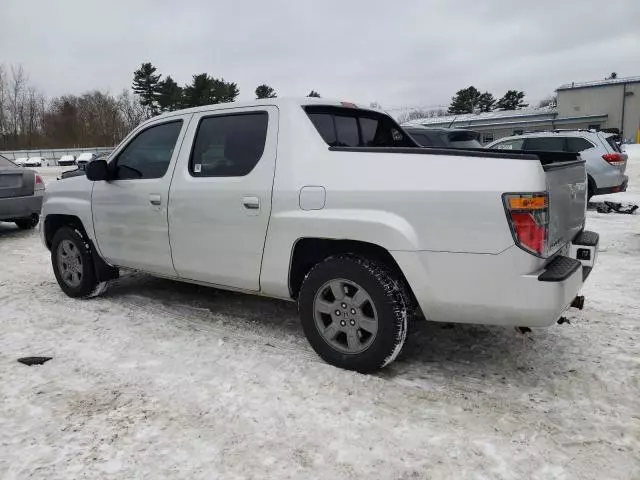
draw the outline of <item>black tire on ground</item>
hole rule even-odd
[[[77,298],[89,298],[99,295],[105,291],[107,282],[97,282],[92,254],[87,243],[80,233],[75,228],[69,227],[62,227],[56,233],[52,241],[51,250],[51,259],[53,270],[59,285],[63,292],[70,297]],[[79,268],[81,273],[78,285],[70,285],[63,277],[63,273],[58,257],[61,253],[60,246],[64,241],[67,248],[72,250],[80,257]]]
[[[588,182],[587,189],[588,187],[587,194],[587,200],[590,201],[593,196],[594,196],[596,191],[596,187],[595,182],[591,176],[588,176]]]
[[[341,368],[367,373],[381,369],[393,361],[399,354],[405,342],[409,322],[412,315],[411,307],[411,298],[403,281],[387,267],[383,263],[351,255],[338,255],[327,259],[313,267],[303,282],[298,301],[299,311],[304,332],[313,349],[328,363]],[[330,344],[320,332],[320,328],[325,328],[340,318],[350,321],[350,317],[338,317],[317,312],[316,298],[321,295],[328,284],[335,280],[350,282],[361,287],[369,297],[377,315],[377,331],[367,348],[356,353],[348,353]],[[353,300],[355,305],[355,297],[349,297],[348,284],[343,290],[347,300]],[[362,340],[367,333],[357,329],[357,339]]]
[[[25,230],[32,229],[38,225],[39,219],[39,214],[35,213],[31,215],[31,216],[15,220],[15,224],[16,224],[18,228]]]

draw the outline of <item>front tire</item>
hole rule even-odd
[[[340,255],[327,259],[314,267],[305,278],[299,296],[299,311],[304,332],[313,349],[328,363],[341,368],[367,373],[381,369],[393,361],[398,356],[405,342],[409,318],[412,314],[410,297],[401,279],[382,263],[359,257],[347,255]]]
[[[14,224],[16,224],[18,228],[25,230],[32,229],[36,227],[39,221],[39,214],[35,213],[31,215],[31,216],[15,220]]]
[[[60,287],[67,296],[74,298],[89,298],[101,294],[106,288],[106,282],[98,282],[96,277],[92,254],[86,241],[78,231],[69,227],[62,227],[55,233],[51,247],[51,258],[53,270]]]

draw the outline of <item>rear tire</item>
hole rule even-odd
[[[54,273],[60,287],[67,296],[74,298],[89,298],[100,295],[106,290],[107,282],[98,282],[96,276],[92,254],[87,243],[79,231],[70,227],[62,227],[55,233],[51,247],[51,260]]]
[[[25,230],[32,229],[36,227],[39,221],[39,214],[35,213],[28,217],[18,219],[14,222],[18,228]]]
[[[341,368],[367,373],[383,368],[398,356],[404,344],[411,314],[411,300],[403,281],[382,263],[359,257],[347,255],[340,255],[329,258],[313,267],[304,280],[299,297],[299,312],[304,332],[313,349],[328,363]]]

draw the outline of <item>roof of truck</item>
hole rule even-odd
[[[201,112],[206,111],[259,106],[288,106],[295,105],[299,106],[314,105],[321,105],[341,107],[356,107],[360,109],[372,110],[384,113],[382,110],[365,105],[343,100],[330,99],[313,97],[283,97],[279,98],[259,99],[249,101],[212,104],[202,106],[162,113],[161,115],[154,117],[150,120],[184,114]]]

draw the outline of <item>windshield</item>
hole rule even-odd
[[[449,142],[452,147],[463,148],[482,148],[482,146],[478,139],[479,139],[479,135],[477,132],[467,131],[463,131],[459,132],[451,132],[447,134],[447,138]]]

